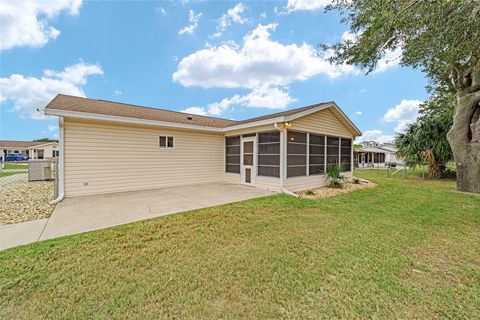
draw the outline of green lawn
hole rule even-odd
[[[104,230],[37,243],[0,252],[0,318],[11,319],[56,318],[126,318],[148,319],[171,318],[473,318],[480,318],[480,196],[455,192],[453,181],[436,181],[396,177],[387,179],[384,171],[363,170],[357,175],[375,181],[379,186],[324,200],[306,200],[280,195],[155,219]]]
[[[28,170],[28,163],[5,163],[4,165],[4,169],[23,169]]]
[[[26,173],[27,172],[19,171],[21,172],[17,171],[12,171],[14,172],[0,172],[0,177],[4,177],[13,175],[18,174]]]

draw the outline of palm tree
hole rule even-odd
[[[407,165],[412,166],[423,164],[428,164],[429,171],[428,175],[432,178],[440,178],[445,173],[445,164],[453,159],[452,151],[446,137],[446,135],[452,123],[444,117],[430,114],[425,114],[414,123],[409,125],[405,133],[398,134],[395,140],[395,145],[398,150],[397,154],[404,158]]]

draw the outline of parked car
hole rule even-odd
[[[6,154],[4,157],[4,161],[26,161],[28,160],[28,156],[24,154]]]
[[[396,168],[396,165],[398,165],[394,162],[386,162],[385,165],[387,168]]]

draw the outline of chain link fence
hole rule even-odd
[[[54,207],[48,203],[57,197],[58,193],[58,173],[58,162],[55,158],[51,160],[31,160],[27,162],[0,162],[0,224],[5,224],[14,223],[50,217]]]

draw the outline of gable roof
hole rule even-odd
[[[0,148],[28,148],[34,146],[42,145],[47,143],[49,142],[41,141],[34,142],[32,141],[25,141],[5,140],[0,140]]]
[[[50,115],[83,117],[99,115],[101,119],[111,119],[119,121],[124,121],[127,119],[140,119],[145,124],[169,125],[167,123],[175,123],[184,128],[198,129],[214,131],[227,131],[245,127],[250,127],[262,124],[278,122],[287,122],[327,108],[333,108],[342,121],[357,135],[361,135],[360,131],[334,102],[326,102],[280,112],[267,115],[239,121],[192,114],[143,106],[100,100],[79,97],[59,94],[45,107],[45,114]]]
[[[236,121],[212,117],[188,114],[186,113],[135,105],[108,101],[104,100],[99,100],[59,94],[46,106],[46,110],[58,110],[98,114],[108,115],[132,118],[150,120],[188,124],[218,128],[222,128],[235,123]]]

